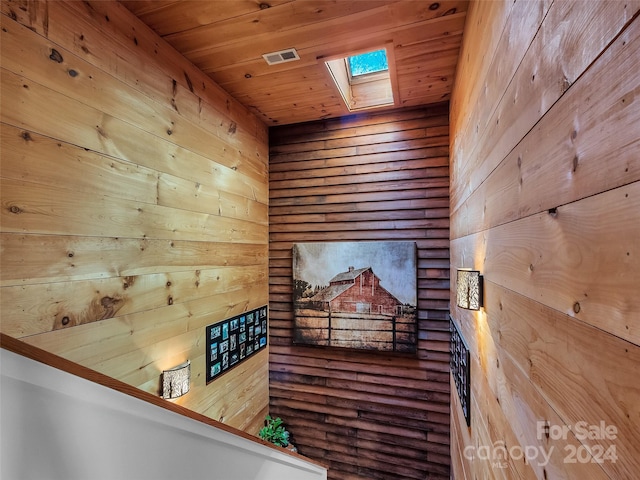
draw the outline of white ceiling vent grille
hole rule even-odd
[[[283,50],[262,55],[263,57],[269,65],[274,65],[291,61],[300,60],[300,58],[294,47],[289,49]]]

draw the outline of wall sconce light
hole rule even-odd
[[[467,269],[457,269],[457,306],[463,308],[473,310],[479,310],[483,305],[483,277],[479,271]]]
[[[187,393],[190,388],[190,360],[187,361],[171,369],[162,372],[162,397],[166,399],[172,399],[177,398]]]

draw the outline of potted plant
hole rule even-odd
[[[265,426],[263,426],[259,432],[259,437],[264,440],[272,443],[275,445],[283,447],[288,447],[293,451],[297,451],[294,446],[290,446],[289,441],[290,434],[283,425],[283,420],[278,417],[274,418],[269,415],[265,416]]]

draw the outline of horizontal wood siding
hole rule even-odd
[[[339,480],[449,478],[449,380],[448,368],[449,234],[448,105],[439,106],[387,113],[372,113],[332,120],[270,129],[270,243],[269,264],[271,413],[283,417],[301,453],[330,464],[329,478]],[[332,348],[293,345],[292,246],[296,242],[369,241],[416,241],[418,248],[418,355],[378,353]]]
[[[640,303],[636,287],[640,282],[640,105],[637,99],[640,92],[640,2],[584,1],[477,2],[470,7],[451,113],[451,268],[472,267],[481,271],[485,279],[484,309],[473,312],[455,307],[455,281],[451,287],[452,314],[471,350],[471,427],[467,427],[456,392],[452,394],[452,469],[455,479],[617,479],[637,477],[640,466],[640,392],[637,379],[640,362]],[[521,452],[530,451],[529,461],[523,462]],[[592,428],[590,435],[584,435],[579,426]]]
[[[176,402],[187,408],[255,434],[268,408],[268,352],[261,353],[209,385],[205,385],[205,325],[267,303],[268,235],[267,128],[117,2],[2,1],[2,79],[1,262],[2,332],[150,393],[158,394],[161,371],[191,359],[191,392]]]

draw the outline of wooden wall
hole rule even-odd
[[[640,467],[640,388],[637,380],[640,361],[640,302],[636,291],[640,280],[640,85],[640,2],[526,1],[475,1],[470,8],[451,109],[451,268],[475,267],[485,275],[485,307],[479,313],[451,307],[471,350],[471,427],[466,427],[456,393],[452,393],[452,470],[456,479],[565,478],[615,479],[636,478]],[[580,427],[594,427],[586,437]],[[546,463],[540,455],[552,453]],[[453,281],[451,304],[455,306]]]
[[[267,303],[268,234],[267,133],[266,127],[116,2],[2,1],[2,214],[1,296],[2,331],[149,392],[158,393],[161,370],[189,359],[193,362],[191,393],[177,401],[185,407],[255,434],[268,408],[268,352],[259,354],[211,384],[205,387],[204,326],[232,315]]]
[[[448,104],[393,113],[371,113],[325,121],[270,129],[270,219],[269,281],[271,326],[270,335],[270,402],[272,414],[281,416],[289,428],[301,454],[326,461],[330,465],[329,478],[344,480],[369,479],[443,479],[449,477],[449,389],[448,361],[449,227]],[[299,242],[332,241],[374,241],[412,240],[418,244],[418,276],[419,342],[417,355],[375,353],[335,348],[316,348],[293,345],[292,276],[292,244]]]

